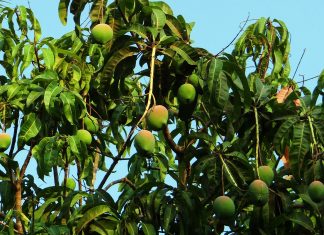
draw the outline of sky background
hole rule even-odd
[[[221,50],[233,39],[240,29],[247,17],[251,19],[257,19],[261,17],[268,17],[282,20],[286,23],[291,35],[291,53],[290,57],[292,70],[291,75],[293,74],[296,68],[304,49],[307,49],[295,78],[296,81],[301,81],[302,77],[298,75],[304,75],[305,79],[319,75],[324,67],[324,45],[323,41],[324,35],[324,13],[323,15],[324,4],[324,0],[314,0],[310,1],[300,0],[267,0],[263,1],[257,0],[228,0],[224,1],[216,0],[166,0],[173,10],[175,15],[183,15],[187,22],[195,22],[196,24],[192,32],[191,37],[194,42],[193,46],[202,47],[215,54]],[[69,24],[65,27],[60,23],[57,10],[59,0],[29,0],[30,5],[41,24],[44,37],[49,36],[58,37],[69,31],[73,30],[73,21],[71,15],[68,19]],[[11,6],[13,7],[18,4],[28,6],[28,0],[11,0]],[[114,175],[114,179],[123,177],[127,172],[124,170],[120,170]],[[316,79],[305,83],[306,86],[313,88],[316,83]],[[29,173],[35,172],[35,165],[31,164],[28,169]],[[117,169],[125,169],[124,165]],[[227,51],[231,52],[231,46]]]

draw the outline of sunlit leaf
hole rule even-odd
[[[101,215],[111,211],[110,207],[106,205],[97,205],[93,207],[92,207],[85,211],[83,215],[78,222],[76,228],[76,233],[78,233],[88,224],[92,221],[96,219]]]
[[[54,98],[60,93],[61,93],[63,89],[59,85],[56,81],[52,81],[47,87],[44,94],[44,104],[47,111],[50,112],[50,109],[54,106],[53,101],[54,103]]]
[[[31,113],[27,115],[26,115],[20,129],[18,141],[18,146],[22,146],[22,144],[28,142],[29,140],[37,135],[41,129],[42,125],[41,120],[37,117],[35,113]]]
[[[68,6],[69,6],[70,0],[60,0],[58,8],[58,12],[60,20],[63,25],[66,25],[67,24],[67,20]]]

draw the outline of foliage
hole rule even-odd
[[[261,18],[250,24],[237,40],[233,52],[212,55],[206,49],[192,47],[190,35],[194,25],[185,21],[184,17],[174,15],[172,10],[165,2],[142,0],[89,1],[59,0],[58,12],[62,25],[67,23],[68,13],[73,15],[76,29],[58,38],[42,37],[40,24],[31,9],[21,6],[15,8],[3,7],[0,12],[2,53],[1,64],[5,72],[1,77],[0,96],[0,118],[4,132],[12,127],[13,132],[11,148],[0,159],[1,234],[116,234],[219,234],[223,232],[239,234],[323,234],[324,202],[314,203],[307,193],[307,186],[314,180],[324,181],[324,113],[323,104],[324,72],[320,75],[314,91],[301,87],[290,78],[289,54],[290,50],[289,33],[284,23],[278,19]],[[168,125],[157,131],[153,131],[156,140],[154,153],[147,157],[133,151],[133,136],[141,129],[147,129],[145,118],[150,107],[163,104],[169,111]],[[275,172],[274,180],[269,187],[269,201],[263,206],[253,205],[248,196],[249,184],[260,177],[257,169],[262,165],[269,165]],[[235,217],[225,222],[216,216],[213,207],[214,200],[221,195],[229,196],[236,206]],[[195,101],[189,105],[180,105],[177,99],[177,91],[194,73],[198,78]],[[105,44],[97,44],[90,34],[91,28],[99,23],[109,24],[113,30],[114,39]],[[93,124],[91,145],[86,145],[75,132],[85,128],[85,122]],[[31,157],[37,161],[37,172],[33,175],[25,174]],[[40,188],[35,178],[43,181],[47,175],[53,176],[53,182],[46,182],[50,187]],[[112,176],[116,170],[125,170],[125,177],[112,181]],[[76,178],[77,188],[66,187],[72,175]],[[106,190],[119,183],[118,192],[110,195]],[[123,160],[128,162],[128,170],[117,168]],[[80,24],[88,16],[91,22],[91,27]],[[101,179],[97,177],[97,172],[104,172],[105,176]],[[59,179],[58,171],[64,172],[64,179]]]

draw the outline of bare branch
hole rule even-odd
[[[134,184],[126,177],[119,179],[114,181],[107,185],[104,189],[104,191],[106,191],[111,187],[114,185],[115,185],[119,183],[125,183],[130,186],[133,190],[136,190],[136,188]]]

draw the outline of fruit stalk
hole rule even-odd
[[[4,105],[3,111],[3,115],[2,130],[3,134],[4,133],[6,129],[5,120],[6,122],[6,105]]]
[[[92,179],[90,187],[90,192],[94,193],[94,186],[96,179],[98,168],[100,158],[99,154],[99,149],[97,146],[97,149],[98,151],[94,152],[94,159],[93,168],[92,175]]]
[[[81,164],[80,162],[76,157],[75,162],[76,160],[77,170],[77,174],[78,190],[81,191],[82,191],[82,183],[81,179],[82,181],[81,177],[82,173]],[[79,205],[81,208],[82,204],[82,198],[80,198],[79,201]]]
[[[308,115],[308,119],[311,132],[312,140],[313,144],[312,142],[313,147],[312,145],[313,148],[311,148],[311,151],[313,151],[315,146],[316,149],[317,145],[317,140],[316,140],[314,131],[312,122],[312,118],[309,116]]]
[[[255,123],[256,127],[256,156],[255,154],[256,167],[257,177],[260,178],[259,173],[259,144],[259,124],[257,108],[254,106]]]

